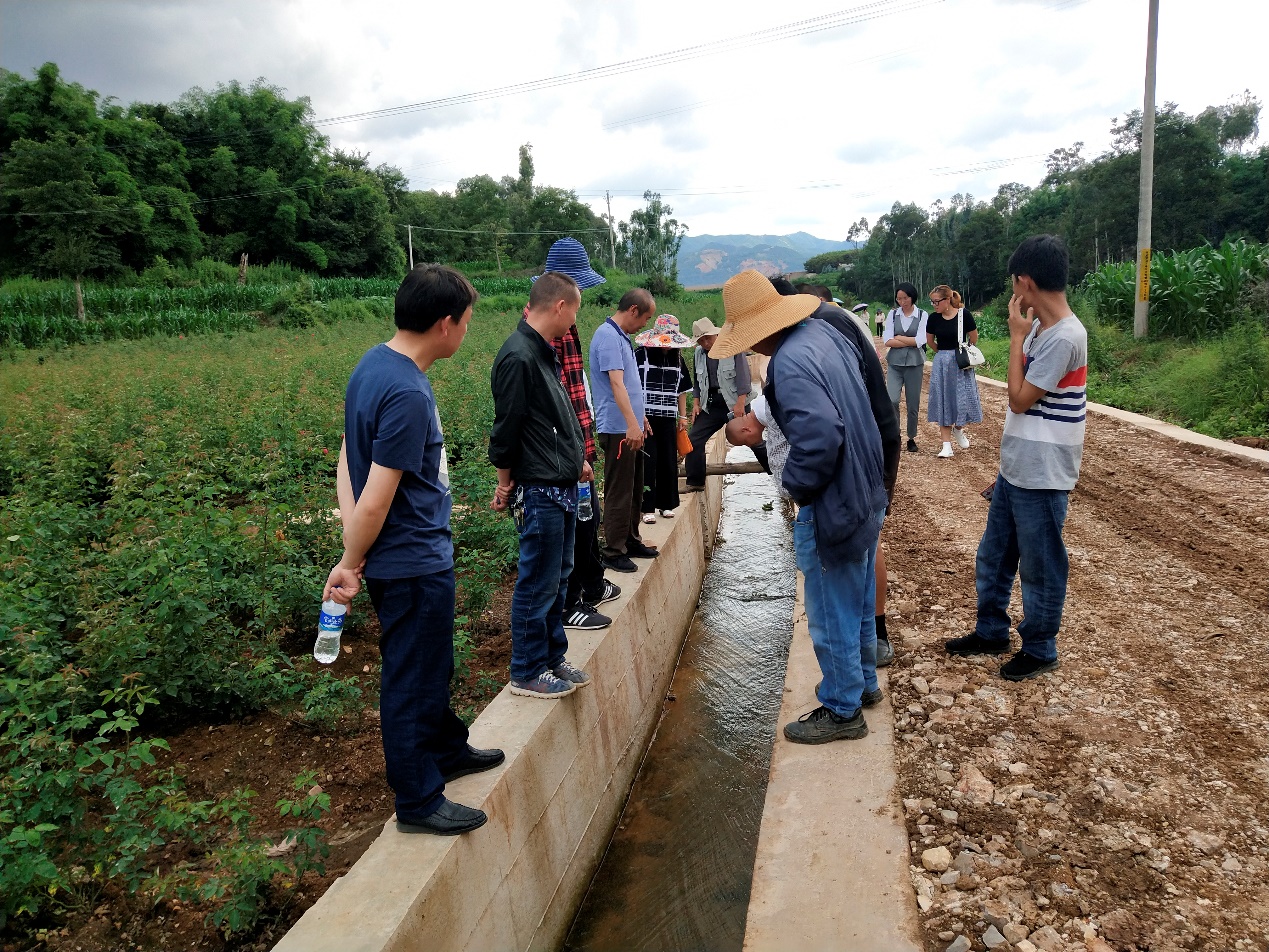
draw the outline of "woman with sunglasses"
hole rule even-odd
[[[982,413],[975,372],[972,368],[959,369],[956,355],[962,340],[976,344],[979,337],[971,311],[964,307],[960,294],[946,285],[939,285],[930,292],[929,298],[935,311],[929,315],[926,326],[928,345],[934,353],[931,369],[928,405],[928,420],[940,427],[942,446],[937,458],[951,458],[954,454],[952,439],[963,450],[969,448],[970,442],[963,428],[968,424],[982,422]],[[959,337],[958,324],[963,324],[963,338]]]

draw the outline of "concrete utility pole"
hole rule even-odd
[[[414,270],[414,263],[412,247],[412,225],[407,224],[405,227],[407,228],[407,235],[409,251],[409,264],[410,270]]]
[[[611,265],[614,270],[616,268],[615,253],[615,233],[611,208],[611,199],[610,192],[606,191],[606,197],[610,235]]]
[[[1149,8],[1145,88],[1142,126],[1138,237],[1137,242],[1137,274],[1134,316],[1134,338],[1144,338],[1147,334],[1150,290],[1151,228],[1155,134],[1155,85],[1159,0],[1148,0]]]

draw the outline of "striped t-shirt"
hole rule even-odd
[[[1022,415],[1008,409],[1001,444],[1001,475],[1010,483],[1021,488],[1071,490],[1077,483],[1085,435],[1087,362],[1087,333],[1079,319],[1072,314],[1042,332],[1038,319],[1023,344],[1026,381],[1046,392]]]

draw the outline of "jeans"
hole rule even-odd
[[[545,496],[541,488],[530,485],[524,489],[517,582],[514,589],[511,607],[512,652],[510,666],[511,679],[518,681],[531,681],[564,659],[568,644],[562,622],[569,577],[573,567],[576,515]]]
[[[1069,569],[1068,555],[1062,537],[1070,492],[1063,490],[1024,489],[1011,484],[999,475],[992,495],[986,527],[978,548],[976,562],[977,613],[976,632],[983,640],[1008,644],[1010,623],[1009,603],[1015,575],[1020,575],[1024,618],[1018,626],[1024,652],[1042,661],[1057,660],[1056,637],[1061,624]]]
[[[887,386],[890,399],[894,406],[897,418],[899,418],[899,406],[901,391],[906,391],[907,421],[907,437],[914,440],[918,432],[920,400],[924,374],[924,364],[912,366],[887,365]]]
[[[794,544],[797,567],[804,575],[804,601],[810,635],[823,677],[817,696],[821,704],[842,717],[853,717],[860,708],[863,690],[877,690],[875,604],[875,548],[859,562],[827,564],[821,562],[817,551],[813,510],[807,505],[799,510],[794,526]],[[875,517],[879,526],[884,518],[884,512],[878,512]]]
[[[593,602],[602,597],[605,579],[598,538],[598,527],[601,517],[600,506],[595,490],[594,481],[590,483],[594,514],[590,520],[577,519],[573,547],[573,568],[568,580],[566,602],[566,609],[571,609],[583,602]]]
[[[380,623],[381,677],[380,712],[387,781],[394,791],[397,817],[404,822],[418,821],[435,811],[444,800],[442,774],[461,763],[467,755],[468,729],[450,707],[450,681],[454,670],[453,635],[455,596],[455,576],[453,570],[405,579],[366,579],[366,586]]]

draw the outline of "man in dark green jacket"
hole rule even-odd
[[[567,661],[563,614],[568,579],[572,569],[579,480],[589,481],[593,475],[584,457],[584,438],[562,380],[552,341],[574,324],[582,296],[575,281],[566,275],[550,271],[533,283],[526,316],[502,346],[493,364],[491,382],[496,416],[490,435],[489,458],[498,471],[498,485],[491,506],[496,512],[512,508],[520,533],[518,576],[511,605],[511,692],[518,695],[556,700],[589,683],[589,677]]]

